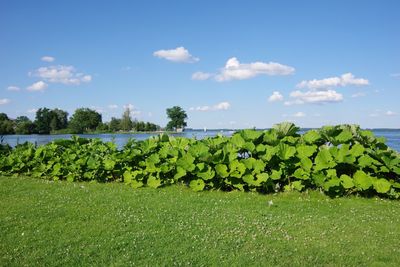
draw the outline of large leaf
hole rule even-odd
[[[242,148],[246,142],[245,141],[238,132],[237,134],[234,134],[231,138],[231,143],[235,145],[237,147]]]
[[[362,171],[358,171],[354,174],[353,179],[354,183],[357,188],[362,190],[366,190],[370,188],[373,184],[372,178],[364,172]]]
[[[335,166],[336,164],[333,160],[328,148],[322,148],[318,153],[315,159],[315,164],[314,168],[316,171],[330,168]]]
[[[204,189],[205,185],[204,181],[201,179],[195,179],[197,180],[192,180],[189,185],[192,190],[195,191],[202,191]]]
[[[206,170],[202,172],[198,172],[196,175],[204,180],[208,180],[212,179],[215,175],[215,171],[211,168],[210,167],[206,167]]]
[[[150,176],[147,180],[147,185],[150,187],[155,188],[159,188],[157,187],[161,186],[161,180],[153,176]]]
[[[389,192],[389,191],[391,187],[391,183],[385,179],[381,178],[382,179],[377,179],[377,180],[373,182],[373,186],[375,190],[379,193],[385,193]]]
[[[343,174],[340,176],[340,180],[342,185],[345,189],[349,189],[354,187],[353,179],[350,176]]]
[[[229,176],[228,167],[226,165],[222,164],[217,164],[215,168],[216,172],[220,177],[225,178]]]
[[[296,148],[297,152],[297,157],[302,158],[308,158],[312,156],[316,151],[317,150],[317,146],[313,145],[301,145]]]
[[[177,165],[178,166],[187,171],[193,171],[195,169],[196,165],[194,164],[193,163],[195,159],[195,158],[190,155],[190,154],[186,154],[179,158],[176,163]]]
[[[240,134],[243,138],[246,141],[250,141],[254,143],[262,134],[263,133],[259,131],[246,129],[241,131]]]
[[[209,153],[209,148],[204,144],[200,142],[199,142],[194,145],[190,146],[188,153],[189,153],[195,158],[201,157],[210,156]]]
[[[294,156],[296,152],[296,148],[292,146],[282,143],[280,143],[278,147],[278,156],[283,160],[287,160]]]
[[[303,140],[308,144],[315,144],[319,139],[320,141],[321,137],[320,133],[315,130],[309,130],[311,131],[307,131],[302,137]]]
[[[244,174],[246,169],[245,165],[237,160],[234,160],[229,164],[230,174],[232,177],[241,178],[243,174]]]
[[[335,137],[336,141],[340,144],[348,143],[349,142],[353,139],[353,135],[352,135],[351,131],[350,131],[346,129],[344,129],[340,134]]]

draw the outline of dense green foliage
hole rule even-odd
[[[123,114],[121,119],[111,118],[112,121],[103,123],[101,114],[94,110],[86,108],[80,108],[76,110],[70,120],[68,122],[68,114],[67,112],[57,108],[53,109],[41,108],[36,111],[36,117],[34,123],[26,116],[20,116],[15,119],[11,119],[4,113],[0,113],[0,135],[15,134],[66,134],[71,133],[75,134],[99,132],[138,131],[156,131],[161,129],[161,127],[153,123],[135,120],[132,120],[131,116],[131,112],[128,107]]]
[[[12,121],[8,118],[7,114],[3,113],[0,113],[0,135],[11,134],[15,133],[14,132],[13,125]]]
[[[12,179],[0,176],[0,266],[297,266],[398,266],[400,261],[400,202],[374,198],[345,197],[332,199],[314,191],[299,193],[295,192],[265,195],[237,192],[226,193],[215,191],[196,193],[182,186],[171,186],[155,190],[148,188],[133,190],[118,183],[79,183],[55,182],[18,176]]]
[[[181,107],[177,106],[173,106],[173,107],[167,109],[166,111],[167,115],[170,120],[167,125],[166,128],[168,130],[173,130],[182,129],[187,126],[187,124],[185,120],[187,119],[187,115],[186,113]]]
[[[157,187],[178,183],[185,183],[196,191],[211,189],[269,192],[314,189],[318,188],[330,195],[343,195],[356,193],[363,195],[380,195],[395,198],[400,198],[400,155],[386,146],[383,139],[374,137],[372,132],[363,130],[354,125],[331,126],[324,127],[319,130],[311,130],[302,135],[297,134],[298,128],[290,123],[284,123],[266,131],[244,130],[236,133],[231,137],[218,136],[201,140],[182,138],[176,138],[166,135],[162,135],[142,141],[130,141],[119,151],[114,143],[104,143],[99,140],[80,139],[75,137],[71,140],[61,140],[36,148],[31,143],[18,146],[0,159],[0,173],[8,175],[15,174],[22,174],[55,180],[64,179],[71,181],[121,181],[135,188],[144,186]]]

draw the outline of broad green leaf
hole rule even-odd
[[[313,164],[311,160],[308,158],[301,158],[300,163],[300,165],[305,171],[310,172]]]
[[[362,171],[358,171],[354,174],[353,179],[354,183],[357,188],[363,190],[365,190],[369,189],[372,185],[372,181],[371,177],[364,172]]]
[[[244,130],[240,131],[240,135],[243,137],[245,141],[252,141],[254,143],[262,134],[263,133],[259,131],[246,129],[247,130]]]
[[[115,166],[116,162],[113,160],[108,158],[104,160],[104,169],[107,170],[113,170]]]
[[[280,143],[278,147],[278,156],[283,160],[287,160],[294,156],[296,152],[296,148],[283,143]]]
[[[232,177],[241,178],[244,173],[246,169],[245,165],[237,160],[234,160],[229,164],[230,174]]]
[[[193,180],[189,183],[190,189],[191,187],[193,191],[202,191],[204,189],[205,185],[204,181],[201,179],[196,179],[198,180]]]
[[[358,165],[362,167],[371,167],[373,165],[380,166],[381,164],[377,161],[368,155],[362,155],[358,160]]]
[[[123,173],[124,183],[126,184],[130,184],[132,181],[132,173],[130,171],[126,171]]]
[[[336,164],[333,160],[331,154],[327,148],[322,148],[318,153],[315,159],[315,164],[314,168],[316,171],[330,168],[335,166]]]
[[[150,187],[154,188],[158,188],[161,184],[161,180],[156,178],[157,177],[151,176],[147,179],[147,185]]]
[[[271,175],[270,173],[270,178],[273,180],[280,180],[282,176],[282,170],[280,169],[278,170],[272,170]]]
[[[291,183],[292,188],[295,190],[300,192],[301,191],[305,188],[305,185],[302,184],[302,181],[295,181]]]
[[[316,142],[317,141],[321,139],[321,137],[320,133],[315,130],[309,130],[311,131],[307,131],[302,137],[303,140],[308,144],[315,144]]]
[[[325,191],[329,191],[330,189],[335,187],[340,186],[341,180],[336,177],[334,178],[332,178],[328,180],[324,183],[324,187],[323,185]]]
[[[340,180],[342,185],[345,189],[349,189],[354,187],[353,179],[350,176],[343,174],[340,176]]]
[[[132,180],[131,185],[131,187],[136,189],[137,188],[143,187],[143,185],[144,185],[142,181],[140,181]]]
[[[207,166],[206,171],[200,172],[196,174],[196,175],[204,180],[208,180],[212,179],[215,175],[214,169],[213,171],[209,166],[208,168]]]
[[[217,164],[215,168],[216,172],[220,177],[225,178],[229,176],[229,174],[227,166],[223,164]]]
[[[176,174],[174,176],[174,180],[176,181],[183,177],[187,174],[186,171],[186,170],[179,166],[177,166],[176,170]]]
[[[335,138],[338,143],[342,144],[347,143],[353,139],[353,135],[352,134],[349,130],[345,129],[340,133],[340,134],[335,137],[337,138]]]
[[[238,132],[237,134],[234,134],[231,138],[231,143],[240,148],[244,147],[245,141]]]
[[[377,179],[377,180],[373,182],[373,186],[375,190],[379,193],[385,193],[389,192],[389,191],[391,187],[391,183],[385,179],[381,178],[382,179]]]
[[[177,160],[176,165],[189,172],[194,170],[196,166],[197,165],[193,164],[194,161],[196,159],[189,154],[186,154],[182,156],[182,157]]]
[[[365,148],[360,144],[355,144],[351,147],[350,151],[351,155],[355,156],[353,157],[358,157],[362,155],[363,155],[363,154],[365,150]]]
[[[293,174],[293,176],[299,179],[306,180],[308,180],[310,178],[310,174],[309,172],[304,170],[300,168],[298,168],[298,170],[297,168]]]
[[[304,158],[308,158],[312,156],[316,151],[317,150],[317,146],[313,145],[301,145],[296,148],[297,152],[297,157],[301,159]]]
[[[199,142],[196,144],[189,147],[188,153],[190,153],[193,157],[197,158],[202,157],[209,156],[209,148],[204,144]]]

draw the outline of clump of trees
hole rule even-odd
[[[71,133],[78,134],[98,131],[99,132],[135,131],[154,131],[161,130],[161,127],[153,123],[135,120],[132,120],[130,108],[125,110],[121,118],[112,118],[110,122],[103,123],[101,114],[96,111],[89,108],[77,108],[68,121],[68,112],[57,108],[51,109],[45,107],[37,110],[34,121],[32,121],[26,116],[20,116],[15,119],[11,119],[4,113],[0,113],[0,135],[13,134],[39,134],[62,133]]]

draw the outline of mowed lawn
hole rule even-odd
[[[151,266],[194,265],[248,266],[252,265],[275,266],[312,266],[316,265],[333,266],[400,266],[400,201],[351,197],[331,199],[317,192],[301,193],[282,193],[274,195],[263,195],[255,193],[229,192],[194,192],[183,186],[174,186],[158,189],[133,189],[118,183],[108,184],[53,182],[23,177],[0,177],[0,266],[110,266],[147,265]]]

